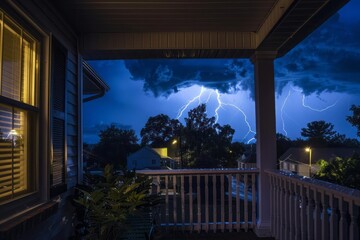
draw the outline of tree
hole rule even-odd
[[[328,123],[322,120],[320,121],[314,121],[307,124],[307,128],[302,128],[301,131],[301,136],[306,137],[310,144],[313,145],[317,146],[326,144],[332,140],[337,132],[332,129],[334,129],[334,125],[332,123]]]
[[[114,124],[101,131],[99,135],[100,139],[99,143],[94,147],[94,152],[97,156],[101,157],[103,161],[103,165],[108,164],[113,164],[114,166],[124,168],[126,165],[127,160],[127,156],[131,153],[136,151],[139,147],[137,143],[138,140],[134,131],[135,130],[126,130],[117,128]]]
[[[346,159],[338,157],[328,162],[324,160],[320,160],[317,164],[320,166],[320,170],[314,175],[315,178],[338,184],[349,187],[354,188],[360,189],[360,171],[359,173],[360,165],[360,159],[359,155],[355,154],[351,157]]]
[[[188,116],[185,120],[186,124],[184,130],[184,140],[185,138],[184,151],[185,155],[184,157],[187,161],[188,165],[192,167],[198,166],[204,167],[207,165],[214,165],[211,156],[210,150],[211,140],[215,134],[214,123],[215,125],[215,117],[208,118],[206,112],[206,104],[202,104],[197,107],[193,109],[188,112]]]
[[[163,114],[159,114],[159,115],[149,118],[145,125],[142,129],[140,134],[142,138],[141,143],[143,145],[149,145],[152,147],[164,147],[168,145],[168,143],[179,136],[182,125],[177,119],[172,119],[168,116]]]
[[[357,134],[360,138],[360,106],[358,106],[352,105],[350,109],[353,113],[352,116],[347,116],[346,120],[350,123],[355,127],[357,128]]]
[[[188,166],[195,167],[220,167],[224,165],[231,150],[230,149],[233,135],[235,131],[228,125],[221,126],[221,125],[215,123],[215,117],[207,117],[206,110],[206,105],[203,104],[189,111],[188,116],[185,120],[186,124],[183,131],[184,142],[183,147],[184,159],[187,159]]]

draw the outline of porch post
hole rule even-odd
[[[259,168],[260,172],[258,179],[258,217],[255,231],[257,235],[262,237],[271,236],[270,196],[270,178],[264,171],[268,169],[276,169],[276,134],[275,111],[274,69],[274,65],[273,61],[276,56],[276,52],[256,52],[251,59],[254,65],[255,89],[256,126],[256,156],[257,168]]]

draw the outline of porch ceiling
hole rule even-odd
[[[47,0],[55,6],[68,23],[80,37],[80,44],[84,57],[88,59],[115,58],[189,58],[193,57],[202,58],[247,57],[251,56],[255,50],[277,51],[280,56],[284,54],[304,38],[349,0],[234,0],[230,1],[212,0],[112,0],[103,1],[99,0]]]

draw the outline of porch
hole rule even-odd
[[[271,236],[277,239],[359,239],[359,221],[360,191],[317,180],[281,172],[276,170],[266,171],[270,181],[270,199],[260,202],[258,183],[259,170],[255,169],[181,169],[177,170],[147,170],[137,171],[141,175],[147,175],[153,179],[151,192],[160,194],[165,203],[156,211],[156,225],[158,229],[155,239],[219,239],[238,239],[242,237],[249,239],[255,239],[262,234],[258,232],[258,219],[261,207],[270,207],[270,232],[267,239]]]

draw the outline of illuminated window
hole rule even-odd
[[[38,42],[13,21],[0,12],[0,202],[6,201],[30,192],[34,191],[36,188],[35,184],[36,180],[35,169],[36,140],[35,136],[38,108],[37,108],[36,85],[36,77],[37,71],[36,67]]]

